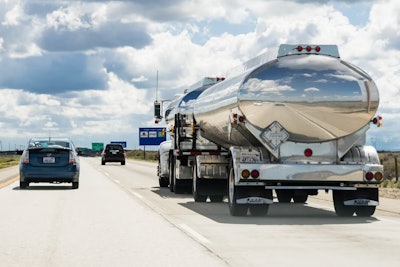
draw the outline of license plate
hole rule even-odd
[[[43,157],[43,163],[55,163],[55,157]]]

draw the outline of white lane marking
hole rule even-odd
[[[110,176],[110,175],[108,172],[104,172],[104,173],[106,176]]]
[[[143,196],[135,192],[131,192],[132,194],[141,199],[143,199]]]
[[[197,240],[204,244],[210,243],[210,241],[206,238],[191,228],[185,224],[184,225],[183,223],[178,225],[181,230],[182,230]]]
[[[121,184],[121,182],[119,180],[115,179],[114,180],[117,184]]]

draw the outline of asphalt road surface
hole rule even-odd
[[[155,164],[128,160],[125,167],[113,162],[102,166],[99,158],[81,158],[80,189],[72,190],[70,184],[53,185],[44,183],[34,184],[24,191],[19,188],[17,167],[0,171],[0,213],[0,266],[198,266],[364,266],[398,266],[400,260],[400,200],[381,199],[380,207],[372,218],[340,218],[335,215],[330,195],[323,193],[316,197],[309,198],[308,204],[272,204],[266,217],[231,217],[226,203],[195,203],[190,194],[173,194],[166,188],[159,188]],[[5,176],[10,182],[4,182]]]

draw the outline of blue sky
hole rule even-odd
[[[89,1],[25,0],[0,0],[0,60],[2,67],[0,78],[0,142],[2,150],[22,148],[31,136],[68,136],[79,146],[91,146],[92,142],[126,141],[130,149],[138,148],[138,127],[154,127],[152,106],[155,95],[157,69],[159,73],[159,98],[170,98],[205,76],[222,76],[229,70],[242,62],[285,43],[337,44],[343,59],[360,67],[372,76],[379,88],[381,101],[379,112],[383,117],[383,128],[371,127],[367,140],[381,150],[400,150],[400,127],[398,123],[400,107],[397,103],[400,92],[400,2],[395,0],[369,1],[287,0],[283,1],[245,0],[183,0]]]

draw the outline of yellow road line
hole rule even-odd
[[[12,183],[17,181],[18,179],[19,181],[19,176],[17,176],[13,178],[2,183],[0,183],[0,188],[2,188]]]

